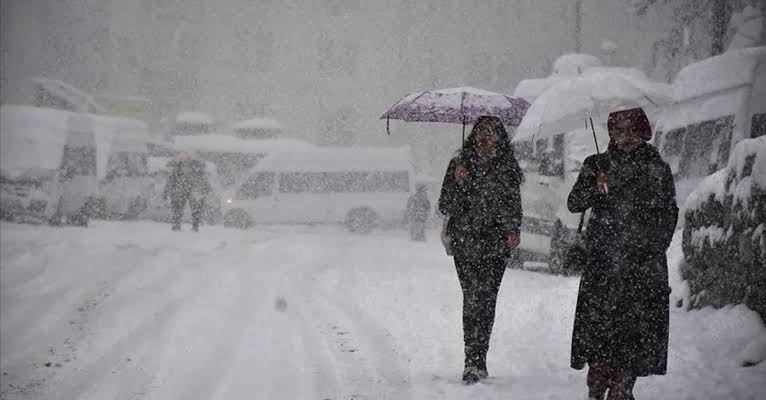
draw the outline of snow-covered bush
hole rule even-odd
[[[684,261],[681,270],[683,278],[688,281],[693,307],[713,306],[718,307],[735,303],[744,303],[766,319],[766,236],[764,232],[766,225],[766,137],[741,141],[736,147],[726,168],[706,178],[689,197],[685,205],[683,236]]]

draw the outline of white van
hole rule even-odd
[[[666,108],[656,126],[654,143],[671,166],[676,181],[677,195],[680,205],[702,178],[725,167],[734,145],[744,139],[766,135],[766,47],[755,47],[730,51],[687,66],[680,71],[673,84],[673,104]]]
[[[146,124],[138,120],[28,106],[4,105],[0,107],[0,136],[2,140],[0,162],[0,172],[3,178],[3,218],[42,221],[51,217],[51,208],[55,206],[61,188],[56,186],[63,178],[60,173],[70,130],[67,126],[72,119],[87,121],[88,128],[74,130],[89,131],[95,152],[94,178],[102,187],[93,187],[89,183],[89,194],[96,199],[90,212],[99,206],[104,183],[108,183],[111,177],[110,172],[118,170],[124,148],[115,137],[124,136],[126,131],[132,132],[141,137],[148,137]],[[120,194],[125,191],[126,186],[119,184]],[[139,169],[138,174],[146,174]],[[126,194],[135,197],[136,193]]]
[[[344,223],[352,232],[367,232],[380,225],[394,226],[400,224],[403,218],[408,197],[414,192],[415,178],[409,147],[393,148],[358,147],[323,147],[317,148],[273,153],[260,160],[245,178],[226,199],[224,225],[245,228],[255,223],[274,224]]]

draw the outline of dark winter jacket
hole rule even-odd
[[[169,197],[174,201],[180,201],[185,200],[191,197],[200,198],[205,196],[210,193],[212,189],[206,175],[205,170],[204,163],[197,160],[179,160],[172,162],[170,174],[163,192],[164,197]]]
[[[519,232],[522,215],[522,209],[520,193],[520,181],[518,165],[511,154],[504,156],[498,156],[489,162],[488,168],[484,169],[476,163],[466,162],[468,175],[459,181],[455,178],[455,170],[459,162],[463,162],[459,157],[453,158],[450,162],[445,175],[439,201],[439,210],[445,215],[449,216],[447,231],[455,255],[465,258],[474,259],[486,256],[508,256],[510,252],[508,237],[511,232]]]
[[[581,369],[586,363],[604,365],[619,371],[630,371],[638,377],[666,373],[669,320],[669,292],[666,253],[672,239],[678,216],[673,178],[669,166],[661,158],[657,150],[649,144],[644,144],[632,153],[625,153],[610,145],[606,153],[588,157],[568,198],[568,209],[575,214],[592,208],[592,214],[587,224],[585,242],[588,253],[588,261],[580,283],[572,341],[572,368]],[[604,195],[597,190],[596,177],[600,171],[608,176],[608,192]]]

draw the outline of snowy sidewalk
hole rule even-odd
[[[461,296],[451,259],[445,256],[434,231],[427,243],[410,243],[405,232],[376,232],[368,236],[351,235],[336,227],[276,227],[239,231],[207,226],[199,233],[171,233],[167,225],[148,223],[97,223],[90,229],[38,227],[0,223],[0,362],[2,399],[374,399],[575,399],[584,398],[584,372],[569,370],[569,344],[578,280],[509,269],[502,286],[489,358],[490,381],[467,387],[459,383],[462,367]],[[665,376],[640,379],[635,390],[638,399],[755,399],[766,391],[766,364],[745,368],[738,366],[738,354],[749,340],[766,332],[757,315],[742,306],[722,310],[672,311],[669,373]]]

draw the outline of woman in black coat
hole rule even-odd
[[[587,380],[590,398],[602,400],[608,389],[610,400],[633,399],[632,389],[637,377],[666,374],[669,324],[669,291],[666,252],[672,239],[678,216],[673,178],[668,164],[662,160],[657,150],[647,142],[651,137],[651,128],[642,108],[610,113],[608,120],[610,144],[606,153],[588,157],[568,198],[568,207],[571,212],[580,213],[592,209],[586,232],[585,242],[588,258],[579,289],[572,341],[571,366],[578,370],[590,365]]]
[[[462,379],[469,384],[488,377],[486,361],[492,327],[494,322],[496,299],[505,269],[505,261],[511,250],[519,245],[522,212],[519,186],[524,178],[515,158],[504,127],[499,118],[484,116],[477,120],[459,155],[451,160],[446,172],[439,201],[439,210],[449,218],[447,230],[463,295],[463,321],[465,352],[465,368]]]

